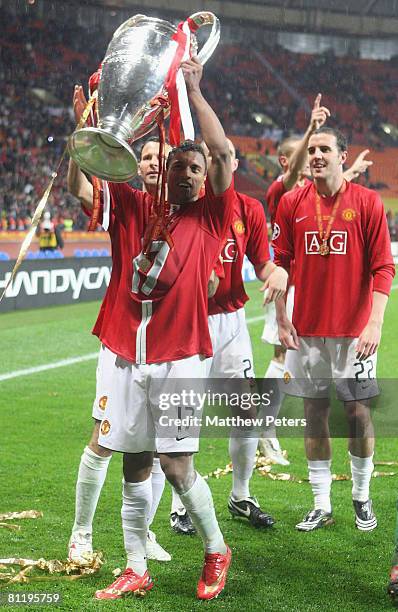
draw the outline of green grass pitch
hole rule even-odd
[[[385,591],[392,552],[396,517],[397,477],[376,478],[372,482],[372,495],[379,522],[379,528],[371,533],[359,533],[354,526],[349,482],[334,482],[332,495],[336,525],[313,533],[296,532],[294,525],[312,505],[312,496],[308,483],[273,481],[255,474],[252,480],[252,492],[278,521],[272,530],[258,531],[239,521],[230,519],[226,504],[231,485],[231,475],[209,481],[223,533],[233,552],[233,562],[225,591],[219,599],[209,604],[195,600],[195,588],[202,562],[202,551],[199,539],[173,535],[169,526],[170,490],[167,485],[153,527],[160,542],[173,556],[171,563],[149,562],[156,585],[146,598],[103,603],[93,600],[93,592],[111,582],[113,569],[125,563],[120,517],[121,495],[121,457],[115,455],[111,462],[94,523],[94,545],[105,553],[106,561],[99,575],[80,581],[39,582],[4,588],[0,592],[35,591],[61,592],[63,599],[61,610],[85,611],[110,609],[161,612],[188,612],[208,608],[226,611],[306,612],[343,610],[357,612],[389,610],[391,606]],[[0,529],[0,557],[64,558],[74,514],[74,486],[81,453],[91,433],[91,408],[95,386],[95,359],[81,363],[0,382],[0,512],[34,509],[44,511],[43,519],[20,521],[21,532]],[[99,303],[84,303],[71,306],[4,314],[0,318],[0,374],[94,352],[98,349],[98,342],[89,332],[99,307]],[[379,377],[395,377],[398,369],[398,351],[396,343],[398,324],[398,292],[393,290],[387,311],[378,367]],[[227,439],[203,439],[195,464],[202,474],[228,463]],[[282,441],[289,454],[291,467],[274,469],[305,477],[307,473],[302,439],[287,438]],[[271,354],[270,348],[261,343],[262,321],[250,323],[257,375],[263,375]],[[345,440],[334,440],[333,472],[349,473]],[[397,460],[397,439],[388,438],[377,440],[376,460]],[[256,282],[248,285],[251,300],[247,306],[247,319],[261,316],[261,298]],[[35,606],[19,607],[27,611]]]

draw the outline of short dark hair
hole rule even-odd
[[[207,161],[205,153],[201,145],[189,140],[187,140],[179,146],[172,149],[169,154],[166,163],[166,169],[168,169],[173,158],[179,153],[196,152],[202,155],[204,161],[205,167],[205,172],[207,172]]]
[[[160,141],[158,137],[154,136],[155,137],[150,137],[145,140],[142,145],[140,151],[140,159],[142,158],[142,154],[143,150],[147,144],[151,142],[160,143]]]
[[[330,127],[323,126],[314,131],[313,135],[322,134],[329,134],[335,136],[337,146],[340,152],[345,152],[348,148],[348,142],[346,136],[341,132],[338,129]]]

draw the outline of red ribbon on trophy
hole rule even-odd
[[[191,57],[191,32],[197,31],[198,27],[191,18],[178,25],[176,34],[172,37],[177,44],[176,52],[165,81],[165,87],[168,93],[170,108],[169,142],[173,146],[180,146],[181,122],[183,129],[185,139],[194,140],[194,130],[193,125],[184,78],[180,68],[181,62],[185,61]]]
[[[181,123],[184,131],[184,138],[194,140],[194,130],[184,78],[180,64],[191,57],[191,33],[199,28],[191,18],[178,24],[177,31],[172,38],[177,44],[176,51],[165,80],[165,88],[169,97],[158,95],[150,102],[154,105],[160,104],[163,108],[157,118],[160,145],[159,156],[159,170],[156,195],[154,199],[152,211],[143,242],[143,255],[148,255],[151,250],[151,245],[154,240],[163,239],[173,248],[173,241],[167,225],[167,219],[169,215],[169,208],[166,198],[166,184],[165,143],[165,131],[164,127],[165,109],[170,107],[169,142],[171,146],[179,146],[181,141]]]

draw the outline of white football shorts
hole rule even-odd
[[[265,322],[263,332],[261,338],[262,341],[273,345],[281,345],[279,338],[278,327],[276,317],[275,303],[273,302],[264,306],[265,314]],[[289,286],[286,302],[286,309],[289,320],[292,321],[293,308],[294,304],[294,286]]]
[[[213,350],[213,357],[206,359],[206,374],[207,378],[254,378],[253,358],[251,341],[246,322],[244,307],[236,311],[216,314],[208,316],[209,329]]]
[[[101,421],[98,444],[111,450],[130,453],[137,453],[145,451],[156,451],[160,453],[198,452],[199,439],[201,412],[195,395],[191,401],[190,391],[202,392],[206,370],[205,359],[198,355],[179,360],[164,363],[139,365],[124,360],[102,345],[100,353],[97,375],[97,397],[94,405],[93,416],[100,415]]]
[[[359,361],[356,356],[356,349],[358,338],[339,337],[335,338],[309,337],[299,337],[299,350],[288,350],[286,354],[283,390],[289,395],[311,398],[328,398],[331,384],[335,384],[337,398],[342,401],[364,400],[377,396],[379,392],[376,377],[377,354],[372,355],[365,360]]]

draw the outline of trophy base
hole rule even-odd
[[[83,171],[98,178],[112,182],[125,182],[130,180],[137,174],[138,168],[138,163],[135,155],[131,147],[123,140],[102,129],[93,127],[88,127],[76,131],[70,136],[68,145],[70,156]]]

